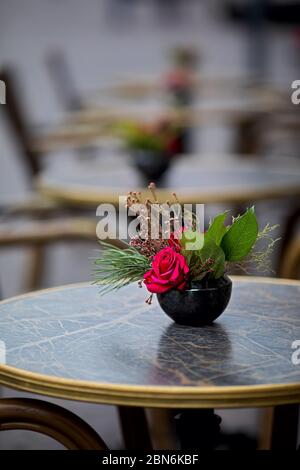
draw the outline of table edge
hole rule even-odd
[[[290,185],[275,185],[267,189],[242,189],[231,191],[227,191],[222,194],[202,191],[197,190],[184,193],[184,189],[180,191],[180,200],[182,204],[199,203],[239,203],[253,201],[259,201],[300,195],[300,187],[298,183]],[[51,186],[40,177],[35,178],[35,186],[42,196],[72,205],[89,206],[95,205],[97,206],[101,203],[109,203],[115,205],[119,205],[119,195],[124,192],[116,187],[113,192],[102,190],[84,189],[79,186],[73,186],[72,189],[66,189],[61,186]],[[163,189],[157,188],[157,195],[160,200],[168,199],[170,195],[170,188]],[[141,191],[142,194],[146,195],[146,191]]]

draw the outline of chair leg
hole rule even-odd
[[[261,138],[261,131],[259,127],[260,124],[258,116],[253,116],[248,118],[243,119],[238,123],[237,128],[237,140],[236,144],[235,149],[238,154],[251,155],[257,155],[260,150],[262,145]]]
[[[161,450],[173,450],[177,448],[177,440],[175,431],[174,420],[174,410],[159,408],[153,408],[148,410],[149,423],[154,449]]]
[[[127,450],[152,450],[152,446],[151,441],[145,410],[144,408],[136,407],[123,406],[119,406],[118,409],[121,428],[125,446]]]
[[[282,405],[274,407],[273,416],[272,428],[271,447],[272,450],[296,450],[297,442],[298,429],[299,413],[299,404],[292,404],[290,405]]]
[[[69,411],[57,405],[40,400],[25,398],[9,398],[5,399],[0,399],[0,431],[7,430],[16,430],[20,429],[34,431],[51,437],[60,443],[69,450],[107,450],[107,447],[103,441],[98,435],[87,423],[77,416]]]
[[[260,426],[258,438],[258,450],[270,450],[271,447],[272,433],[273,422],[274,408],[272,407],[268,408],[262,408],[261,411],[260,422]]]
[[[38,289],[40,286],[44,268],[45,254],[45,246],[41,245],[37,245],[30,248],[30,260],[28,264],[29,268],[27,271],[26,291],[32,291]]]
[[[283,231],[280,245],[279,249],[279,253],[276,272],[281,276],[283,272],[284,259],[287,248],[293,238],[296,229],[300,219],[300,205],[292,208],[283,226]]]

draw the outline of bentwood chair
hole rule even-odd
[[[76,88],[73,78],[73,74],[72,74],[66,59],[62,51],[58,50],[51,50],[46,56],[46,65],[58,99],[63,106],[64,110],[68,112],[72,112],[80,110],[84,107],[80,96]]]
[[[56,49],[49,52],[48,53],[45,60],[51,81],[59,102],[67,113],[75,113],[85,109],[84,103],[76,86],[71,69],[70,69],[69,64],[64,54],[61,50]],[[75,150],[81,157],[94,158],[97,154],[97,148],[90,145],[86,145]]]
[[[55,404],[40,400],[27,398],[1,398],[0,403],[0,431],[11,430],[23,430],[32,431],[46,435],[63,445],[66,449],[73,450],[108,450],[107,446],[101,438],[86,422],[70,411]]]
[[[72,217],[69,216],[64,218],[25,220],[20,220],[16,219],[5,221],[0,224],[0,248],[27,247],[33,249],[33,262],[30,263],[27,270],[26,290],[34,290],[40,287],[40,282],[43,277],[45,248],[63,242],[68,243],[79,241],[96,242],[96,222],[95,218],[82,216]],[[110,243],[116,246],[122,247],[122,242],[115,240],[110,240]]]
[[[20,97],[20,88],[14,68],[10,67],[5,67],[0,70],[0,79],[6,84],[6,104],[0,108],[0,109],[7,121],[12,135],[15,141],[18,145],[20,156],[25,164],[26,173],[32,183],[34,177],[40,172],[43,166],[43,158],[46,153],[56,151],[59,149],[64,148],[65,144],[62,136],[65,131],[61,134],[60,129],[54,130],[47,133],[35,132],[29,127],[26,111],[22,105]],[[77,142],[76,136],[72,139]]]
[[[53,242],[53,238],[57,239],[66,238],[74,238],[75,235],[79,238],[95,237],[95,229],[93,228],[88,235],[86,228],[88,222],[86,220],[81,226],[79,222],[71,218],[64,221],[57,219],[58,215],[70,215],[70,210],[68,207],[68,213],[61,205],[44,198],[33,190],[29,196],[26,196],[22,202],[12,203],[10,207],[4,206],[0,208],[0,212],[6,216],[24,214],[33,216],[37,219],[43,219],[51,217],[51,221],[45,220],[35,221],[35,225],[28,229],[28,224],[9,236],[5,227],[0,228],[0,246],[18,244],[26,244],[31,246],[31,252],[32,258],[30,263],[32,274],[29,278],[28,288],[32,289],[36,287],[39,272],[41,271],[43,262],[43,250],[46,244]],[[18,92],[19,88],[16,80],[16,76],[13,68],[7,67],[0,70],[0,80],[4,81],[6,88],[6,104],[0,108],[6,118],[15,140],[18,144],[20,156],[25,164],[27,175],[32,183],[34,178],[42,168],[42,163],[43,153],[36,144],[37,139],[29,128],[26,113],[21,105]],[[52,219],[56,216],[56,220]]]
[[[32,142],[32,136],[29,130],[23,110],[17,93],[18,87],[13,69],[9,67],[0,70],[0,79],[5,83],[6,89],[6,104],[0,108],[4,113],[5,116],[12,131],[13,135],[19,146],[22,158],[25,163],[26,169],[29,174],[29,178],[35,176],[41,169],[40,152],[33,149]]]
[[[293,279],[300,279],[300,236],[298,233],[298,236],[294,237],[286,248],[284,253],[282,257],[281,264],[279,272],[279,276],[284,278]]]

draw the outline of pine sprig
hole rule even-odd
[[[114,247],[107,243],[99,242],[103,249],[100,253],[99,257],[95,259],[94,263],[97,267],[95,269],[95,282],[101,286],[103,286],[101,290],[102,295],[112,290],[116,290],[133,282],[142,280],[146,271],[150,269],[151,265],[149,260],[135,249],[128,245],[128,248],[122,249]]]

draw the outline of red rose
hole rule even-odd
[[[176,89],[180,89],[190,87],[192,84],[192,77],[189,71],[182,69],[174,69],[167,74],[165,81],[165,85],[167,88]]]
[[[162,293],[174,288],[181,290],[185,288],[189,272],[189,268],[183,255],[177,252],[172,247],[166,247],[156,254],[152,262],[152,269],[145,273],[144,278],[144,282],[148,290],[153,293]]]
[[[172,157],[182,152],[182,145],[181,140],[179,136],[171,136],[166,142],[166,150],[168,154]]]

